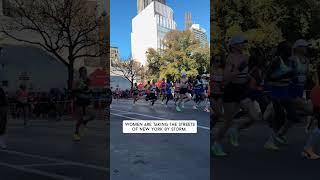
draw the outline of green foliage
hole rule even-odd
[[[148,75],[152,77],[153,79],[166,78],[170,77],[175,79],[181,76],[181,73],[185,71],[188,76],[193,76],[204,73],[209,69],[209,48],[207,47],[201,46],[199,41],[195,39],[191,31],[172,31],[167,34],[164,40],[165,49],[161,51],[159,50],[149,49],[147,53],[148,71]]]
[[[262,44],[268,47],[274,46],[284,39],[288,40],[292,42],[300,38],[311,39],[320,39],[320,5],[319,0],[280,0],[232,0],[216,1],[212,5],[212,9],[214,9],[211,20],[214,25],[211,37],[214,37],[214,42],[219,43],[219,46],[214,46],[218,49],[214,49],[213,54],[227,52],[227,42],[230,37],[236,34],[242,34],[248,38],[250,46],[254,46],[258,44]]]

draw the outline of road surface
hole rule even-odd
[[[0,180],[22,180],[26,179],[39,180],[66,180],[70,179],[89,180],[93,179],[98,180],[107,179],[109,170],[108,167],[106,139],[106,122],[102,120],[98,120],[94,121],[88,125],[89,129],[85,136],[78,142],[74,142],[72,138],[74,122],[69,120],[60,122],[44,120],[30,120],[28,126],[24,128],[22,120],[16,120],[10,119],[8,127],[8,148],[5,150],[0,150]]]
[[[210,163],[209,144],[210,140],[209,133],[209,114],[200,110],[192,110],[190,104],[186,104],[186,109],[179,113],[175,111],[172,101],[168,108],[158,102],[153,109],[144,101],[139,101],[137,105],[133,106],[132,101],[124,100],[118,102],[114,101],[111,110],[111,168],[111,180],[176,180],[204,180],[210,178]],[[122,134],[122,121],[131,119],[154,120],[198,120],[198,134]]]
[[[288,134],[289,146],[281,146],[281,151],[277,152],[274,152],[264,149],[263,146],[268,137],[269,131],[266,124],[262,123],[258,123],[253,127],[241,133],[240,142],[240,146],[236,148],[232,147],[228,142],[224,142],[225,150],[229,155],[229,156],[221,158],[213,158],[212,161],[213,166],[212,169],[212,180],[258,180],[282,179],[285,180],[315,180],[320,178],[319,169],[320,161],[312,161],[303,159],[300,154],[306,138],[306,133],[304,133],[304,128],[303,124],[297,124]]]

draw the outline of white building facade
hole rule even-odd
[[[167,33],[173,30],[176,30],[176,23],[174,20],[174,14],[172,9],[168,6],[164,4],[157,1],[153,1],[135,17],[133,18],[132,23],[131,44],[132,54],[132,58],[140,62],[142,65],[146,65],[147,62],[146,53],[149,48],[152,48],[156,50],[164,49],[163,40],[166,34]]]

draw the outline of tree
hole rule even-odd
[[[255,46],[258,44],[262,44],[268,47],[277,45],[281,41],[285,39],[293,42],[301,37],[309,40],[315,38],[319,39],[320,32],[319,31],[320,26],[318,22],[320,22],[320,4],[318,0],[308,0],[304,1],[298,0],[285,0],[281,1],[275,0],[229,0],[221,1],[215,0],[215,3],[212,3],[212,16],[211,20],[214,25],[211,37],[215,38],[212,42],[219,44],[219,48],[215,49],[215,53],[223,53],[227,52],[227,40],[233,35],[238,34],[242,34],[247,37],[250,42],[250,46]]]
[[[156,51],[153,49],[149,49],[147,53],[148,65],[149,72],[156,76],[158,78],[166,78],[170,77],[175,79],[181,76],[181,72],[186,72],[186,75],[193,76],[204,73],[209,67],[209,48],[202,46],[198,40],[196,40],[193,34],[189,29],[185,31],[172,31],[167,33],[163,41],[166,49]]]
[[[162,56],[161,56],[160,52],[159,52],[152,48],[149,48],[146,53],[148,66],[147,74],[151,75],[152,77],[149,78],[156,78],[156,79],[160,78],[160,69],[163,64]]]
[[[132,59],[128,59],[130,60],[122,61],[117,61],[112,63],[113,70],[112,70],[114,74],[118,75],[123,77],[129,81],[131,85],[131,89],[133,88],[134,82],[141,74],[142,73],[144,69],[140,62],[137,61]]]
[[[96,58],[106,54],[106,48],[100,48],[106,45],[104,36],[99,36],[101,28],[102,21],[104,17],[96,14],[96,7],[89,6],[88,1],[84,0],[35,0],[31,1],[19,0],[12,0],[11,6],[14,11],[12,18],[10,22],[2,25],[1,30],[5,35],[15,40],[29,44],[41,47],[51,55],[64,64],[68,69],[68,88],[71,89],[72,87],[74,76],[74,65],[76,61],[85,58]],[[29,38],[32,34],[39,38]]]

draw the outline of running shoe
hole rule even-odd
[[[278,151],[281,149],[277,146],[276,146],[274,142],[270,141],[269,141],[265,143],[264,148],[270,150],[274,151]]]
[[[164,105],[164,102],[161,102],[161,105]]]
[[[287,138],[284,136],[279,137],[281,136],[275,136],[275,140],[281,144],[286,145],[288,145],[289,144]]]
[[[313,152],[309,152],[305,150],[302,152],[302,157],[310,160],[319,160],[320,158],[320,156],[316,154]]]
[[[185,107],[184,102],[182,102],[182,106],[181,106],[184,110]]]
[[[73,140],[76,141],[80,141],[81,138],[79,134],[74,134],[73,136]]]
[[[176,106],[176,110],[177,112],[181,112],[181,110],[179,106]]]
[[[198,109],[197,106],[193,106],[192,109],[197,110]]]
[[[231,145],[234,145],[232,146],[238,147],[239,145],[238,138],[239,134],[238,136],[238,132],[235,128],[231,128],[233,129],[230,129],[230,141]]]
[[[205,107],[204,112],[210,112],[210,111],[207,107],[206,109]]]
[[[216,144],[216,143],[211,147],[211,151],[214,156],[222,157],[227,155],[223,150],[222,146],[220,144]]]

